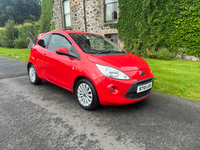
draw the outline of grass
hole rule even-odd
[[[182,61],[174,60],[176,61],[170,61],[151,59],[145,58],[145,60],[150,66],[153,72],[154,76],[154,85],[153,90],[157,92],[164,93],[169,95],[173,95],[178,96],[184,98],[196,100],[200,101],[200,62]]]
[[[144,58],[149,65],[150,65],[154,75],[154,85],[153,90],[157,92],[164,93],[169,95],[173,95],[189,99],[196,100],[200,101],[200,62],[182,61],[169,61],[153,59]],[[30,50],[28,49],[5,48],[4,48],[0,47],[0,56],[16,59],[16,56],[19,56],[21,58],[18,60],[28,61],[28,59],[30,55]],[[12,56],[7,56],[10,55]]]
[[[9,58],[16,59],[16,56],[19,56],[20,57],[19,60],[25,61],[27,62],[29,58],[30,54],[30,49],[24,49],[10,48],[6,48],[0,47],[0,56],[8,57]]]

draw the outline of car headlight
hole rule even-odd
[[[115,79],[130,80],[129,76],[128,76],[124,73],[120,71],[119,70],[109,66],[105,66],[97,64],[96,63],[97,68],[101,71],[101,73],[108,77],[115,78]]]

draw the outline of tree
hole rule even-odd
[[[39,20],[41,13],[41,9],[40,0],[0,0],[0,27],[3,27],[8,19],[12,18],[14,19],[16,24],[21,24],[25,22],[26,20],[37,21]]]
[[[15,27],[15,23],[13,19],[9,19],[5,24],[5,29],[3,35],[4,33],[3,39],[1,39],[2,41],[2,46],[7,47],[13,48],[14,46],[14,41],[17,36],[17,29]]]

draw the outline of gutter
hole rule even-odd
[[[62,30],[63,28],[63,21],[62,8],[62,4],[61,6],[62,1],[60,0],[60,9],[61,7],[60,12],[61,16],[61,20],[62,24],[61,22],[62,26]]]
[[[84,20],[85,32],[87,32],[86,19],[85,6],[85,0],[83,0],[83,6],[84,16]]]

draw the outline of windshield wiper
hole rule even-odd
[[[105,50],[103,51],[97,52],[97,54],[101,54],[110,53],[127,53],[124,51],[115,51],[109,50]]]
[[[110,53],[112,51],[108,50],[103,51],[97,52],[97,54],[98,54]]]
[[[89,54],[96,54],[98,52],[91,52],[83,51]]]
[[[124,51],[111,51],[111,53],[127,53]]]

